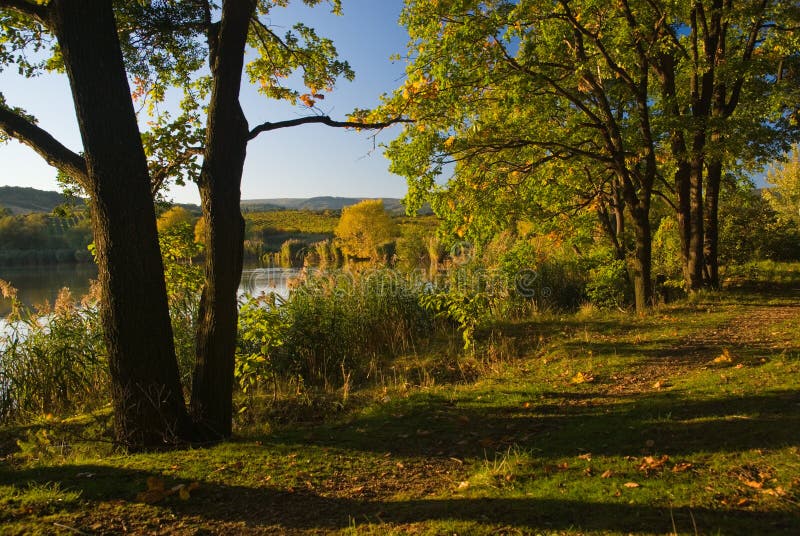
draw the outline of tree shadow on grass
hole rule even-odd
[[[171,524],[183,529],[193,526],[215,533],[243,529],[261,532],[329,531],[367,524],[378,530],[381,525],[398,526],[427,522],[469,522],[513,532],[565,530],[582,531],[668,533],[675,527],[684,532],[736,534],[793,534],[800,521],[797,511],[750,511],[743,509],[721,509],[634,505],[621,498],[600,502],[545,498],[476,498],[455,496],[448,498],[418,498],[407,500],[375,500],[363,498],[326,496],[309,491],[292,492],[274,487],[249,487],[203,482],[187,502],[171,497],[159,503],[157,511],[125,510],[135,498],[134,488],[143,487],[150,472],[94,465],[72,465],[15,471],[0,470],[0,484],[12,484],[60,482],[62,489],[82,491],[82,502],[65,505],[63,509],[77,530],[108,533],[123,529],[135,532],[153,524],[147,516],[159,515],[159,531],[171,532]]]
[[[540,458],[560,458],[586,452],[616,456],[641,455],[646,442],[655,441],[654,452],[676,456],[688,456],[697,452],[733,452],[800,444],[800,393],[793,391],[776,391],[758,395],[697,400],[678,391],[670,391],[647,395],[619,395],[615,396],[550,392],[529,393],[505,391],[503,395],[515,400],[524,400],[528,394],[530,403],[477,407],[474,402],[453,400],[427,393],[422,400],[410,399],[345,424],[317,427],[311,430],[287,431],[257,438],[264,444],[313,445],[385,453],[404,457],[428,456],[467,458],[482,458],[493,451],[505,451],[511,446],[534,450]]]

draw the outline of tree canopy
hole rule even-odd
[[[646,2],[623,0],[611,4],[594,2],[408,0],[400,20],[409,30],[407,81],[385,100],[376,117],[406,113],[413,121],[387,149],[393,171],[408,178],[411,209],[428,200],[456,233],[483,240],[519,218],[585,211],[597,212],[610,239],[621,252],[630,247],[634,279],[642,280],[637,293],[637,309],[649,302],[650,208],[654,198],[674,208],[682,230],[684,259],[702,282],[704,263],[715,265],[716,199],[724,170],[760,165],[786,148],[797,133],[797,54],[795,28],[799,10],[785,2],[770,1]],[[627,246],[622,243],[626,218],[632,223],[634,238]]]
[[[354,205],[344,208],[339,222],[334,231],[339,245],[344,253],[351,257],[366,259],[374,259],[378,257],[380,247],[392,241],[394,234],[394,225],[389,214],[385,211],[382,199],[375,200],[364,200]]]

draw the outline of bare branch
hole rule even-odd
[[[47,132],[23,116],[5,107],[0,106],[0,129],[9,136],[29,146],[41,156],[47,163],[72,177],[82,186],[88,189],[89,181],[87,167],[84,158],[67,148]]]
[[[252,140],[262,133],[279,129],[298,126],[308,124],[322,124],[330,127],[341,128],[350,128],[370,130],[379,130],[398,123],[413,123],[413,119],[403,118],[396,118],[383,122],[370,123],[366,122],[350,121],[336,121],[325,115],[321,116],[312,116],[276,122],[265,122],[253,128],[248,136],[248,140]]]

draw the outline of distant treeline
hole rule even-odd
[[[297,248],[301,249],[309,247],[313,244],[333,238],[333,233],[341,212],[333,210],[318,211],[302,210],[280,210],[264,212],[248,212],[244,214],[246,224],[245,241],[245,256],[250,260],[263,260],[265,255],[280,254],[290,244],[293,249]],[[297,256],[293,250],[281,264],[295,264],[288,259]]]
[[[88,247],[93,240],[90,217],[84,208],[71,211],[57,210],[50,214],[38,213],[14,215],[0,207],[0,266],[47,265],[61,263],[84,263],[92,260]],[[335,228],[341,216],[341,210],[293,210],[289,209],[260,212],[245,212],[246,231],[245,240],[245,258],[250,261],[261,261],[283,264],[302,265],[306,255],[319,253],[319,244],[332,243]],[[400,235],[405,227],[424,227],[427,233],[433,233],[436,223],[433,216],[422,216],[414,218],[393,216]],[[186,217],[191,225],[197,225],[197,215],[187,210]]]
[[[259,212],[247,212],[243,213],[246,223],[245,242],[244,246],[246,259],[284,266],[302,266],[307,263],[316,264],[325,263],[326,257],[329,262],[339,263],[342,258],[342,253],[335,244],[334,231],[341,217],[341,210],[327,210],[319,211],[290,209]],[[427,215],[412,217],[393,215],[392,220],[395,225],[396,238],[407,246],[411,237],[422,242],[422,236],[434,236],[438,221],[434,215]],[[387,253],[394,253],[394,242]]]
[[[58,215],[38,213],[21,215],[12,215],[5,211],[0,216],[0,266],[42,265],[62,263],[76,263],[91,262],[91,255],[87,246],[92,242],[91,219],[83,212],[70,215]]]

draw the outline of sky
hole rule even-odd
[[[406,190],[405,179],[388,172],[389,161],[382,156],[381,142],[388,143],[399,131],[398,127],[387,129],[375,139],[368,133],[315,125],[307,125],[264,133],[249,143],[242,184],[242,199],[327,196],[362,197],[404,197]],[[355,108],[370,108],[377,105],[381,94],[390,92],[403,83],[405,67],[404,61],[391,62],[390,56],[405,52],[408,35],[397,23],[403,0],[343,0],[343,17],[333,16],[325,2],[312,9],[296,0],[287,8],[277,8],[270,16],[269,22],[280,35],[300,21],[316,29],[319,35],[332,38],[341,58],[349,62],[356,75],[354,82],[343,80],[318,105],[321,110],[335,119],[342,119]],[[0,88],[8,105],[21,107],[36,117],[43,128],[72,150],[80,151],[81,143],[66,75],[45,75],[28,80],[18,75],[13,67],[0,73]],[[0,185],[26,186],[47,190],[56,190],[55,171],[28,147],[12,141],[0,147]],[[311,115],[307,109],[272,101],[260,95],[244,79],[242,90],[242,105],[251,126],[267,121],[277,121]],[[167,197],[182,203],[197,203],[200,199],[195,186],[190,184],[185,187],[173,187]]]

